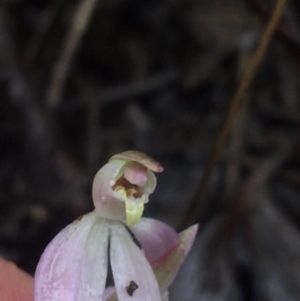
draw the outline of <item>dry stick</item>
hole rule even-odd
[[[241,101],[250,84],[261,61],[265,53],[283,13],[287,0],[278,0],[275,9],[262,37],[253,58],[248,70],[246,70],[241,83],[231,101],[229,107],[222,124],[221,128],[213,145],[210,157],[204,169],[202,177],[199,186],[191,200],[185,215],[180,224],[180,229],[183,229],[191,223],[197,214],[200,206],[199,200],[203,200],[205,196],[213,171],[223,149],[233,123],[235,117],[238,112]]]
[[[228,160],[227,169],[227,173],[225,181],[225,189],[224,194],[226,200],[230,200],[237,185],[240,167],[239,157],[244,147],[243,143],[244,137],[244,121],[247,110],[248,104],[250,99],[249,95],[246,95],[240,109],[240,113],[233,122],[231,131],[229,139]],[[253,49],[253,44],[251,47],[247,47],[247,49],[241,49],[239,56],[239,62],[238,66],[237,75],[238,80],[241,80],[244,72],[251,61]]]
[[[296,145],[298,145],[299,137],[294,142],[287,140],[281,142],[277,153],[268,159],[261,162],[257,162],[255,167],[246,180],[240,187],[233,201],[232,206],[228,209],[226,218],[225,218],[223,227],[222,227],[224,235],[222,237],[222,241],[226,247],[230,247],[235,230],[240,222],[246,219],[252,211],[256,204],[257,200],[262,193],[266,184],[270,177],[294,150]]]
[[[300,65],[300,57],[299,53],[300,45],[299,43],[291,33],[291,31],[287,23],[283,22],[281,26],[276,29],[275,33],[276,37],[280,40],[295,62],[299,65]],[[268,11],[261,5],[260,1],[254,0],[244,0],[244,1],[260,18],[264,23],[267,23],[270,17]]]
[[[53,70],[52,79],[49,85],[47,94],[46,105],[52,109],[56,107],[61,97],[70,66],[80,42],[87,28],[90,19],[94,9],[97,3],[97,0],[81,0],[78,6],[73,18],[71,27],[68,35],[64,45]]]

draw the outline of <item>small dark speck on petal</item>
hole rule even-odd
[[[132,279],[127,287],[126,285],[126,289],[129,296],[133,296],[133,294],[138,288],[138,286]]]

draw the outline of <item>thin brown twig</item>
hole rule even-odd
[[[282,178],[284,181],[288,181],[291,184],[298,185],[299,188],[300,184],[300,173],[297,171],[290,169],[286,168],[286,169],[279,170],[279,171],[275,173],[275,176]],[[253,166],[258,164],[257,159],[248,155],[239,159],[240,162],[243,167],[250,170],[254,167]]]
[[[276,37],[280,40],[285,48],[289,53],[295,62],[299,65],[300,65],[300,46],[299,42],[294,39],[288,26],[288,24],[284,23],[279,27],[278,26],[275,32]],[[244,1],[259,17],[264,23],[267,23],[270,18],[270,13],[261,5],[260,1],[254,0],[244,0]]]
[[[55,65],[53,71],[52,78],[49,85],[46,96],[46,105],[51,108],[55,108],[59,101],[63,91],[64,86],[70,67],[70,65],[74,57],[79,45],[82,38],[87,28],[93,12],[98,0],[81,0],[77,8],[73,18],[70,30],[66,39],[65,43],[62,48],[61,52]]]
[[[241,106],[240,112],[232,124],[232,128],[229,139],[228,156],[227,173],[225,181],[225,197],[228,201],[232,197],[237,185],[239,176],[240,166],[239,158],[244,146],[244,123],[248,105],[250,99],[249,95],[246,95],[243,102]],[[238,81],[240,81],[244,72],[251,61],[252,56],[253,46],[252,46],[247,49],[241,49],[239,56],[237,72],[237,77]]]
[[[252,170],[248,178],[240,187],[228,211],[227,217],[225,218],[223,228],[224,234],[222,237],[222,241],[228,248],[234,235],[235,230],[240,222],[246,219],[252,211],[256,204],[258,199],[264,190],[266,184],[270,178],[278,168],[289,156],[298,144],[299,138],[297,138],[296,142],[286,141],[279,146],[279,149],[276,154],[263,162],[256,162],[254,170]]]
[[[265,53],[278,24],[282,16],[287,0],[278,0],[277,2],[271,18],[261,38],[248,69],[245,72],[242,80],[235,94],[231,100],[230,104],[218,134],[213,145],[210,157],[206,165],[199,185],[189,204],[189,205],[180,225],[181,230],[191,223],[198,213],[201,202],[198,200],[203,200],[206,194],[207,189],[216,164],[220,156],[231,129],[234,120],[239,110],[242,99],[254,77],[256,71]]]

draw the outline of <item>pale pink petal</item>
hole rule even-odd
[[[162,301],[169,301],[169,292],[167,291],[165,291],[162,296]]]
[[[111,297],[116,296],[116,290],[114,286],[110,286],[106,288],[105,289],[102,297],[102,301],[106,301],[110,300]]]
[[[160,261],[158,265],[153,265],[154,272],[160,287],[161,293],[165,292],[174,280],[186,256],[190,250],[193,244],[198,227],[198,225],[194,225],[186,230],[179,234],[179,244],[176,249],[171,252],[171,254],[162,261]]]
[[[170,252],[171,252],[175,249],[179,242],[178,233],[171,227],[164,223],[154,219],[148,218],[141,218],[140,222],[134,225],[129,227],[132,232],[141,245],[146,257],[151,265],[155,265],[166,258]]]
[[[114,194],[112,187],[116,182],[121,175],[123,171],[126,161],[122,160],[111,160],[100,169],[97,173],[94,179],[92,189],[92,196],[95,209],[99,216],[109,219],[117,220],[126,221],[125,203],[117,198]]]
[[[107,297],[105,300],[104,298],[101,300],[106,301],[118,301],[118,297],[116,292],[117,291],[113,292],[108,296]]]
[[[86,250],[84,259],[83,263],[81,291],[80,298],[77,300],[84,301],[97,301],[101,300],[104,290],[106,282],[107,275],[108,259],[108,225],[106,220],[98,218],[97,222],[93,226],[89,234],[86,244]]]
[[[136,162],[131,162],[127,164],[124,173],[124,178],[132,184],[134,184],[140,186],[144,186],[147,181],[147,168],[141,164]]]
[[[152,269],[149,263],[140,249],[136,246],[127,230],[122,224],[112,223],[111,229],[110,252],[111,264],[116,288],[119,300],[126,301],[161,301],[161,296],[157,282]],[[132,289],[136,283],[137,289]]]
[[[143,188],[145,194],[148,195],[152,194],[155,189],[157,182],[156,177],[152,171],[148,170],[147,173],[147,181],[144,187]]]
[[[53,239],[44,252],[38,265],[35,275],[35,301],[82,301],[89,300],[94,301],[101,299],[106,279],[107,267],[107,250],[108,232],[106,220],[101,219],[93,212],[92,212],[75,221],[64,229]],[[91,281],[92,276],[88,276],[90,272],[93,276],[97,275],[97,285]],[[87,286],[88,283],[95,287]],[[98,255],[100,259],[96,259]]]
[[[168,295],[167,290],[173,281],[177,274],[186,256],[190,250],[193,244],[198,227],[198,225],[195,225],[180,233],[179,236],[179,243],[175,249],[162,261],[161,261],[156,265],[154,267],[154,273],[159,285],[160,290],[162,295],[162,301],[168,300]],[[117,293],[113,293],[104,301],[118,301]]]
[[[117,296],[115,287],[111,286],[111,287],[106,288],[104,293],[103,296],[102,301],[118,301],[118,297]],[[166,291],[162,294],[162,301],[169,301],[169,293],[170,292]]]

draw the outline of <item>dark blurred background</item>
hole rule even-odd
[[[1,0],[0,5],[0,256],[14,261],[23,269],[33,274],[42,251],[55,234],[79,215],[92,210],[91,187],[94,174],[113,154],[129,149],[143,151],[161,162],[166,170],[158,176],[158,186],[146,210],[146,215],[160,219],[178,228],[197,188],[231,98],[238,86],[275,4],[274,0],[53,0]],[[300,86],[300,1],[294,0],[288,3],[284,16],[250,87],[243,100],[224,149],[194,219],[188,220],[186,226],[200,221],[200,230],[194,247],[171,291],[171,301],[218,301],[253,300],[257,301],[300,300],[300,158],[299,154],[300,110],[299,94]]]

